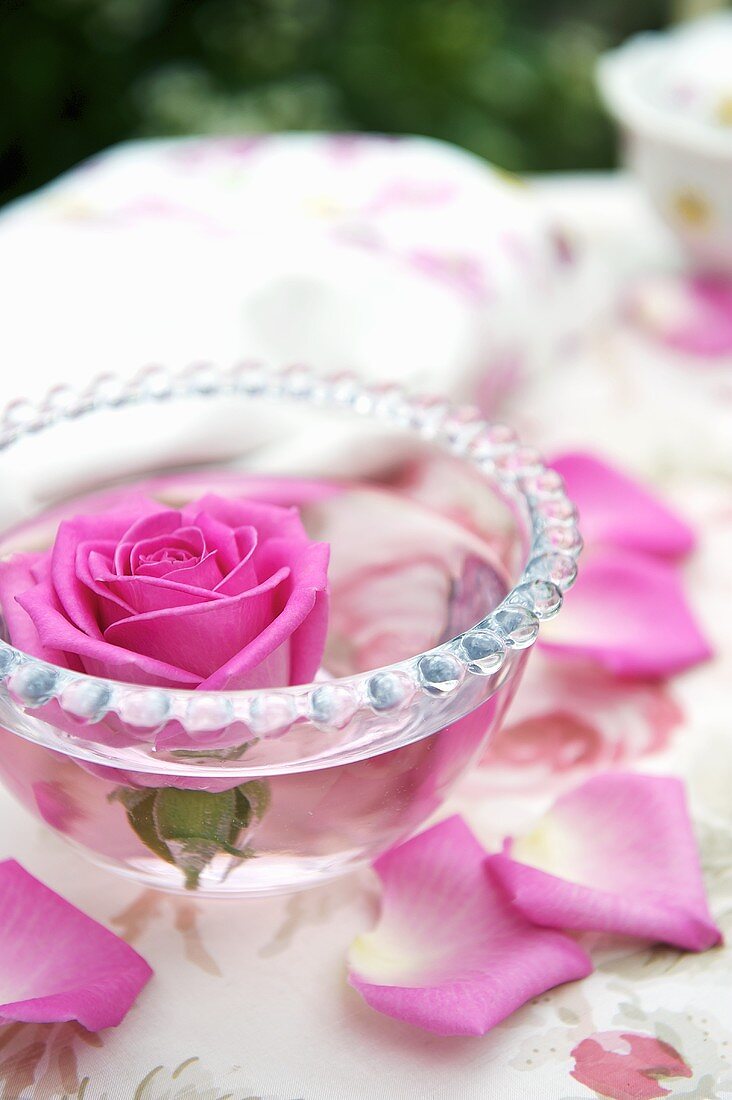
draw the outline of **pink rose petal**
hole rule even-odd
[[[355,941],[351,949],[349,980],[373,1009],[442,1035],[482,1035],[533,997],[558,984],[585,976],[593,970],[589,958],[571,938],[533,926],[511,905],[485,865],[485,852],[463,821],[455,815],[380,857],[374,865],[383,885],[382,912],[376,928]]]
[[[164,509],[159,504],[157,510],[151,513],[134,516],[121,533],[111,531],[103,533],[104,538],[114,537],[120,539],[123,534],[125,538],[118,543],[115,553],[114,564],[115,571],[120,575],[128,575],[134,571],[132,556],[135,547],[142,541],[172,536],[183,524],[180,512],[170,509]]]
[[[120,507],[116,507],[107,512],[76,516],[61,523],[58,528],[51,553],[51,579],[64,611],[71,621],[82,630],[98,635],[92,600],[69,567],[69,563],[76,561],[76,549],[82,543],[95,541],[114,545],[134,521],[159,510],[160,505],[142,496],[132,502],[125,499]],[[134,507],[135,511],[127,510]]]
[[[709,274],[687,277],[673,273],[643,277],[632,289],[625,304],[625,310],[630,320],[659,342],[682,352],[711,359],[729,355],[732,350],[732,280],[723,275]]]
[[[140,684],[238,689],[306,682],[318,671],[324,647],[328,615],[328,545],[310,542],[296,508],[209,495],[177,511],[140,497],[137,516],[119,508],[63,521],[53,550],[39,555],[20,555],[0,568],[0,595],[12,639],[27,651],[79,671]]]
[[[590,454],[578,452],[559,455],[551,464],[564,478],[569,496],[578,507],[583,538],[590,548],[603,544],[668,557],[680,557],[692,550],[696,539],[691,528],[636,481]]]
[[[330,546],[324,543],[309,543],[303,546],[297,556],[293,558],[288,539],[273,539],[268,540],[269,567],[275,567],[279,560],[290,561],[290,594],[279,614],[245,647],[200,685],[207,690],[220,690],[261,687],[277,683],[299,684],[311,681],[319,666],[327,634],[329,598],[327,574]]]
[[[36,570],[48,565],[46,555],[38,553],[19,553],[2,563],[0,570],[0,605],[7,630],[8,636],[14,645],[29,654],[59,664],[65,664],[64,653],[59,649],[42,645],[39,639],[37,630],[28,614],[18,601],[18,595],[36,583]]]
[[[293,685],[306,684],[314,678],[319,668],[328,628],[329,614],[329,595],[326,586],[313,584],[298,594],[298,607],[292,599],[287,608],[288,618],[284,620],[280,617],[273,626],[275,631],[281,630],[286,623],[298,623],[289,639],[290,657],[289,683]],[[330,548],[326,546],[321,556],[325,559],[324,567],[327,571],[327,558]]]
[[[164,608],[121,619],[111,624],[105,631],[105,641],[118,649],[162,661],[202,679],[210,676],[259,637],[272,621],[277,599],[277,590],[288,578],[289,572],[285,566],[255,588],[235,596]]]
[[[140,539],[132,545],[130,553],[130,567],[133,574],[151,564],[167,564],[173,568],[172,561],[176,560],[179,564],[192,559],[199,560],[205,555],[206,543],[202,532],[196,528],[179,526],[173,534],[160,534]],[[177,551],[171,555],[171,551]]]
[[[44,820],[50,825],[61,832],[67,831],[72,824],[85,816],[72,797],[64,788],[60,782],[40,780],[33,783],[31,787],[39,813]]]
[[[581,1041],[571,1052],[576,1064],[570,1075],[576,1080],[610,1100],[653,1100],[670,1094],[670,1090],[663,1087],[659,1079],[679,1077],[688,1078],[693,1076],[692,1070],[673,1047],[652,1035],[617,1031],[599,1032]]]
[[[25,650],[47,659],[49,653],[62,651],[64,656],[58,663],[66,667],[82,670],[92,675],[116,679],[138,684],[153,684],[157,686],[195,687],[199,681],[195,676],[171,664],[136,653],[126,651],[97,638],[90,637],[73,626],[61,611],[56,599],[55,592],[48,583],[43,582],[15,597],[28,616],[39,638],[34,648],[23,646]]]
[[[37,880],[12,859],[0,864],[0,1020],[31,1022],[77,1021],[89,1031],[119,1025],[153,972],[146,962],[126,943]]]
[[[690,950],[704,950],[720,942],[721,936],[709,913],[695,840],[688,815],[682,783],[674,778],[624,773],[610,773],[592,778],[558,800],[532,833],[511,843],[505,853],[488,857],[489,865],[525,918],[542,926],[578,930],[595,930],[636,936]]]
[[[299,540],[307,540],[307,534],[302,524],[298,507],[284,507],[258,500],[224,498],[213,494],[208,494],[184,508],[182,513],[184,520],[197,526],[201,526],[203,517],[212,518],[231,528],[237,528],[247,526],[254,528],[258,533],[260,542],[264,542],[272,538],[291,538]]]
[[[91,590],[100,596],[97,611],[103,631],[113,623],[130,615],[141,614],[214,601],[220,598],[216,593],[204,588],[199,588],[164,577],[119,577],[99,571],[96,580],[88,579],[92,576],[85,567],[79,567],[79,574]],[[95,562],[94,555],[90,555],[88,568],[93,569]]]
[[[591,659],[614,674],[638,677],[667,676],[693,666],[711,656],[711,649],[694,618],[684,596],[677,569],[670,563],[635,552],[604,547],[586,556],[577,582],[566,602],[561,615],[547,624],[541,635],[541,644],[556,654]]]

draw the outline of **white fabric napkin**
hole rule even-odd
[[[569,324],[575,267],[567,261],[566,245],[527,187],[452,146],[421,138],[294,134],[125,144],[74,170],[36,195],[11,206],[0,219],[1,400],[40,396],[57,381],[81,385],[106,370],[129,375],[150,362],[176,368],[200,359],[224,365],[249,356],[279,367],[298,361],[322,371],[353,370],[370,379],[402,382],[461,400],[478,393],[489,404],[522,372],[532,372],[544,362]],[[204,408],[182,408],[174,424],[161,414],[118,441],[108,428],[93,457],[111,477],[118,452],[136,450],[138,467],[228,453],[242,446],[242,415],[230,404],[214,402]],[[270,419],[246,426],[250,465],[281,471],[358,473],[384,458],[373,446],[355,443],[352,429]],[[20,468],[13,462],[14,493],[29,506],[86,486],[91,474],[89,444],[61,448],[50,439],[46,451],[39,441]]]

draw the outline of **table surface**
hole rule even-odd
[[[608,1030],[653,1034],[677,1048],[694,1077],[662,1082],[672,1097],[732,1098],[732,948],[695,955],[634,943],[597,943],[597,969],[589,979],[554,990],[516,1013],[484,1038],[438,1038],[374,1013],[345,982],[345,955],[351,940],[374,922],[378,900],[375,880],[368,870],[289,898],[209,904],[142,890],[90,866],[2,792],[0,796],[0,850],[132,943],[151,964],[156,973],[121,1027],[94,1036],[73,1025],[21,1025],[0,1031],[0,1095],[25,1099],[144,1100],[275,1100],[484,1100],[488,1097],[580,1100],[593,1094],[571,1078],[572,1051],[583,1038]],[[621,320],[618,299],[638,272],[674,265],[674,249],[631,183],[622,176],[563,177],[535,182],[536,201],[559,217],[588,262],[581,330],[509,403],[509,413],[532,439],[548,450],[590,443],[659,487],[697,525],[702,543],[687,570],[691,597],[719,653],[715,661],[677,680],[672,689],[686,717],[666,749],[637,762],[639,768],[686,777],[713,911],[721,926],[732,933],[732,742],[729,689],[732,668],[732,510],[729,487],[732,480],[732,361],[698,361],[668,352]],[[486,844],[502,833],[505,806],[517,796],[486,790],[485,772],[466,779],[448,807],[461,811]],[[73,286],[62,285],[52,311],[80,309]],[[0,386],[4,399],[18,380],[7,377]],[[24,207],[24,219],[32,215],[34,198]]]

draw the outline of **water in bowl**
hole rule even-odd
[[[5,729],[0,732],[0,775],[26,807],[100,863],[147,884],[170,889],[194,888],[203,894],[229,896],[285,891],[316,883],[371,858],[405,836],[437,810],[460,775],[479,756],[513,691],[504,691],[449,726],[396,748],[325,766],[279,766],[269,774],[254,766],[248,775],[246,747],[226,745],[231,758],[239,748],[240,774],[223,776],[204,766],[200,778],[112,767],[75,756],[46,748]],[[133,489],[175,507],[209,492],[298,506],[308,535],[331,544],[329,629],[319,679],[350,675],[407,658],[455,635],[490,612],[508,591],[509,579],[504,559],[505,534],[463,507],[437,510],[415,486],[261,478],[212,471],[160,478],[67,501],[8,531],[0,541],[0,560],[8,561],[15,553],[48,549],[63,518],[111,507]]]

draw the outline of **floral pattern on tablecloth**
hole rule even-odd
[[[417,1100],[577,1100],[670,1097],[692,1100],[732,1100],[732,950],[722,946],[700,955],[586,936],[598,966],[593,976],[538,997],[483,1038],[439,1039],[371,1011],[345,981],[345,954],[352,939],[373,923],[378,893],[368,870],[300,895],[235,905],[153,894],[94,869],[1,792],[0,830],[5,850],[52,887],[134,944],[156,971],[122,1026],[93,1037],[72,1024],[0,1026],[0,1100]],[[576,305],[577,316],[596,316],[552,364],[528,379],[506,404],[506,416],[548,452],[590,445],[658,488],[698,531],[701,545],[685,567],[689,595],[716,650],[716,658],[669,683],[629,687],[598,724],[578,715],[570,730],[525,719],[515,746],[498,739],[483,766],[467,777],[446,810],[459,810],[487,846],[525,827],[563,789],[599,768],[629,766],[686,778],[713,914],[729,938],[732,934],[732,728],[729,711],[732,675],[732,364],[725,358],[703,367],[640,332],[624,319],[618,288],[637,270],[669,262],[649,215],[621,180],[566,180],[536,187],[547,220],[561,223],[594,272]],[[49,239],[67,264],[72,241],[88,263],[103,239],[123,250],[129,275],[135,247],[158,250],[158,276],[183,236],[211,257],[235,210],[239,184],[268,147],[260,138],[191,143],[123,149],[6,215],[3,232],[22,260],[34,241],[33,270],[39,271]],[[307,212],[314,225],[326,225],[349,255],[362,256],[374,248],[417,259],[418,278],[474,316],[488,289],[463,249],[446,264],[446,250],[406,232],[410,218],[429,219],[453,199],[441,173],[406,175],[400,169],[391,180],[348,191],[349,203],[320,185]],[[55,373],[73,374],[74,354],[55,295],[70,309],[59,279],[40,281],[33,312],[47,323]],[[402,143],[341,138],[318,147],[325,180],[390,156]],[[155,302],[138,316],[151,353],[162,348]],[[148,156],[166,187],[139,194],[139,160]],[[90,329],[80,361],[104,358],[104,332]],[[194,284],[215,297],[234,269],[230,267]],[[179,193],[175,185],[184,167],[187,186]],[[502,394],[486,381],[491,403]],[[417,353],[407,334],[399,347]]]

